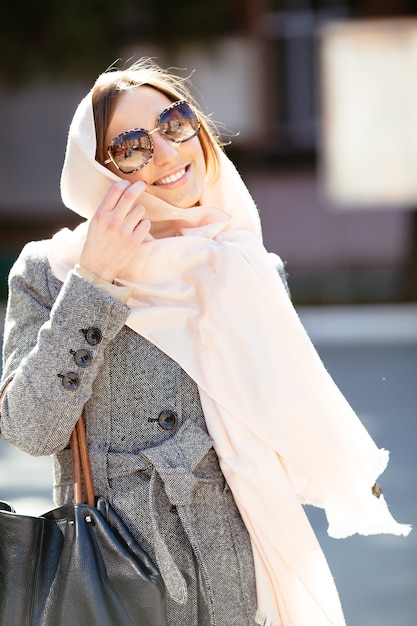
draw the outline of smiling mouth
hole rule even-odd
[[[171,175],[160,179],[154,182],[153,184],[157,186],[165,185],[176,182],[184,176],[188,168],[188,166]]]

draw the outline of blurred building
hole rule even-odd
[[[197,97],[205,110],[223,124],[224,138],[232,140],[227,150],[239,167],[258,205],[263,222],[266,247],[281,255],[287,264],[294,300],[298,303],[344,303],[416,300],[416,214],[413,201],[363,203],[358,199],[344,206],[328,193],[323,165],[325,148],[323,58],[323,35],[331,25],[347,25],[362,20],[388,20],[392,22],[417,13],[411,3],[399,0],[352,1],[334,0],[244,0],[236,5],[236,29],[212,41],[209,47],[185,41],[181,48],[168,51],[159,43],[128,43],[121,52],[121,58],[152,56],[163,66],[176,66],[192,73]],[[59,194],[59,178],[63,160],[67,131],[74,109],[93,81],[85,78],[67,85],[49,80],[18,89],[0,85],[0,129],[5,149],[0,158],[0,295],[5,296],[5,277],[22,244],[27,240],[47,236],[63,225],[75,225],[78,219],[62,206]],[[361,95],[348,93],[345,97],[360,100]]]

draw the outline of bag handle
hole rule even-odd
[[[91,506],[95,506],[95,496],[93,483],[84,422],[82,414],[77,422],[71,435],[71,443],[73,470],[74,488],[74,500],[75,504],[81,504],[85,502]],[[83,484],[84,482],[85,501],[83,497]]]
[[[88,505],[95,506],[95,495],[88,450],[84,421],[82,414],[74,427],[71,436],[71,444],[73,471],[74,493],[74,500],[75,504],[80,504],[84,503],[83,492],[83,481],[85,492],[85,500]],[[9,381],[0,396],[0,407],[7,388],[11,381]]]

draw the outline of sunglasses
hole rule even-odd
[[[112,163],[123,173],[130,174],[144,167],[151,159],[153,155],[154,145],[151,135],[158,130],[163,137],[175,143],[183,143],[195,137],[200,132],[200,121],[187,101],[177,101],[164,110],[157,119],[155,128],[150,131],[140,128],[128,130],[115,137],[107,147],[107,151],[110,158],[104,161],[104,164]]]

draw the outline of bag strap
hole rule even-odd
[[[74,488],[74,500],[75,504],[81,504],[85,502],[91,506],[95,506],[95,496],[88,450],[84,421],[82,414],[77,422],[71,435],[71,443],[73,470]],[[85,492],[85,501],[83,497],[83,483]]]
[[[85,502],[91,506],[95,506],[95,496],[88,450],[84,421],[82,414],[77,422],[71,435],[71,442],[74,488],[74,503],[79,504],[84,503],[83,492],[83,482],[85,491]],[[0,396],[0,406],[8,386],[11,381],[9,381]]]

